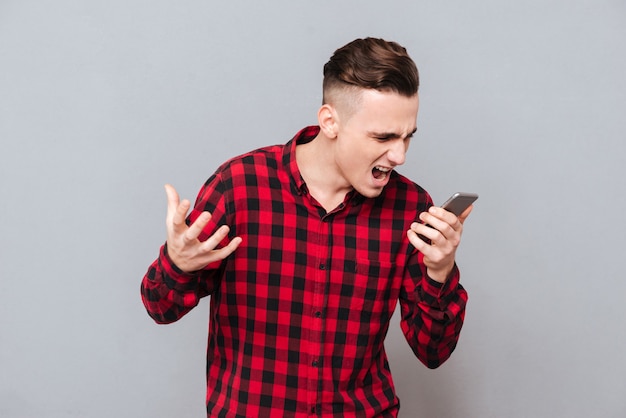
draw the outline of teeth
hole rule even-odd
[[[375,166],[373,170],[372,171],[373,176],[379,180],[385,180],[388,174],[391,170],[390,168],[379,166]]]

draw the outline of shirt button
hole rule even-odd
[[[325,264],[321,263],[323,264],[320,264],[319,268],[322,270],[324,270],[326,268]]]
[[[314,360],[312,363],[313,367],[318,367],[319,363],[318,360]]]
[[[320,318],[322,314],[321,313],[320,311],[316,311],[314,315],[316,318]]]

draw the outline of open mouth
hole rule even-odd
[[[374,178],[378,180],[385,180],[391,170],[390,168],[379,166],[377,166],[372,169],[372,174]]]

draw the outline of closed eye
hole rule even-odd
[[[372,133],[371,136],[375,139],[381,142],[402,138],[402,136],[396,133]],[[410,134],[402,139],[407,140],[412,139],[417,130],[417,128],[416,127]]]

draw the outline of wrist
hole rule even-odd
[[[427,267],[427,275],[433,280],[442,284],[446,282],[451,274],[453,269],[454,264],[452,267],[450,267],[443,269],[434,269]]]

